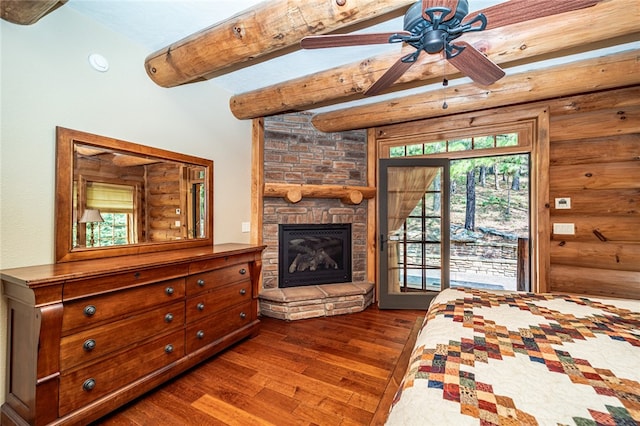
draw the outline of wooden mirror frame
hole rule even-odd
[[[111,138],[69,129],[56,127],[56,162],[55,207],[55,253],[56,263],[147,253],[206,246],[213,246],[213,161],[197,157],[146,146]],[[116,246],[96,247],[73,247],[72,229],[73,225],[74,143],[94,146],[98,148],[128,153],[138,156],[155,157],[166,160],[204,167],[206,188],[205,198],[207,203],[205,212],[206,218],[204,238],[150,242]]]

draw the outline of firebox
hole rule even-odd
[[[351,224],[280,224],[279,229],[279,254],[278,258],[279,272],[279,287],[289,287],[335,283],[350,282],[352,278],[351,249]]]

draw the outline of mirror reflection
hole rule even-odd
[[[74,142],[73,146],[72,241],[72,248],[90,248],[207,238],[206,167],[167,159]]]
[[[213,246],[213,161],[203,158],[61,127],[56,127],[56,142],[55,255],[56,263],[184,249]]]

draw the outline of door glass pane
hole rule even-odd
[[[452,186],[456,190],[451,192],[450,213],[451,226],[450,257],[451,286],[460,286],[477,288],[510,290],[523,289],[524,283],[518,284],[518,276],[526,272],[522,268],[528,268],[528,262],[518,257],[525,256],[521,247],[528,247],[529,227],[530,220],[529,213],[530,187],[529,156],[525,154],[511,155],[451,160],[450,175]]]
[[[439,243],[441,240],[441,224],[442,222],[440,218],[425,218],[425,224],[424,241],[428,242],[432,242]]]
[[[440,290],[441,281],[442,261],[440,254],[442,241],[442,207],[441,203],[442,167],[422,167],[389,167],[387,173],[388,185],[387,192],[387,223],[388,235],[387,266],[389,282],[387,288],[388,293],[398,295]]]
[[[439,216],[441,213],[441,197],[440,192],[425,193],[425,199],[423,204],[424,206],[426,216]]]

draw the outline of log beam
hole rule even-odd
[[[395,12],[403,13],[415,0],[351,0],[313,1],[272,0],[263,2],[252,8],[176,42],[148,56],[145,61],[145,67],[148,75],[157,84],[164,87],[171,87],[209,78],[225,69],[236,69],[241,66],[251,65],[251,61],[297,45],[302,38],[308,35],[322,34]]]
[[[319,130],[325,132],[335,132],[374,127],[445,115],[442,105],[445,95],[448,103],[446,115],[515,104],[535,101],[593,91],[640,84],[640,54],[637,49],[603,57],[590,59],[517,74],[505,77],[489,88],[481,88],[473,84],[466,84],[357,107],[343,109],[317,114],[312,119],[313,125]]]
[[[290,184],[274,183],[264,183],[263,197],[281,197],[291,203],[296,203],[300,201],[304,198],[331,198],[340,199],[344,204],[353,205],[358,205],[365,199],[369,199],[374,197],[376,193],[376,187],[353,186],[333,185]]]
[[[0,15],[2,19],[15,24],[24,25],[30,25],[35,23],[43,17],[65,4],[69,0],[0,0]]]
[[[587,9],[546,17],[540,20],[534,20],[482,32],[466,34],[460,38],[480,49],[498,64],[520,61],[565,50],[616,39],[633,34],[636,40],[640,31],[640,18],[637,0],[611,0]],[[401,56],[414,50],[410,46],[397,53],[381,55],[260,89],[233,96],[230,101],[231,112],[239,119],[247,119],[275,114],[293,110],[299,110],[361,98],[363,93]],[[450,78],[460,73],[448,63],[444,69],[441,56],[422,54],[417,63],[394,84],[390,90],[406,89],[408,84],[419,82],[423,84],[442,80],[443,73]],[[621,40],[614,40],[618,45]]]

